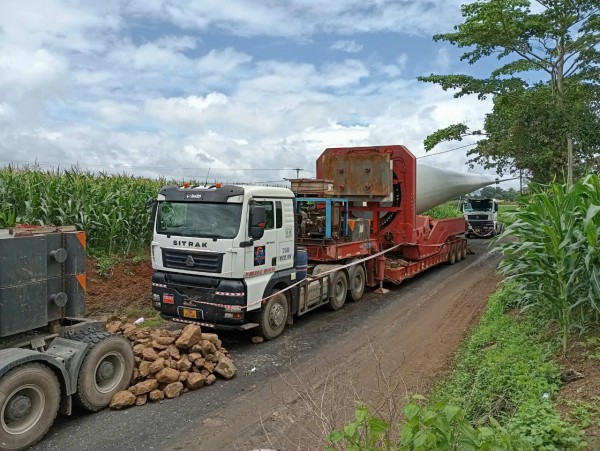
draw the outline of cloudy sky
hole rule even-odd
[[[79,165],[85,169],[184,179],[193,178],[245,182],[276,181],[296,176],[295,168],[301,168],[300,177],[314,177],[314,161],[326,147],[405,144],[418,156],[424,155],[423,139],[438,128],[463,120],[477,128],[491,105],[469,98],[457,100],[437,86],[417,82],[416,76],[433,73],[467,72],[476,75],[490,67],[470,67],[459,61],[460,51],[443,43],[433,43],[432,34],[449,31],[461,20],[459,0],[190,0],[0,0],[0,164],[38,162],[42,167]],[[467,171],[465,149],[422,159],[428,164]],[[438,146],[433,153],[460,146],[466,142]]]

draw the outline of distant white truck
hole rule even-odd
[[[472,236],[484,238],[490,238],[499,234],[503,228],[503,223],[498,221],[498,202],[494,199],[489,198],[481,199],[469,198],[461,203],[461,210],[468,225],[467,236]]]

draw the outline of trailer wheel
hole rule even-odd
[[[86,356],[81,367],[78,378],[78,389],[75,395],[75,400],[84,408],[91,411],[97,411],[107,406],[116,392],[128,388],[132,376],[134,365],[134,354],[129,340],[121,335],[102,333],[92,333],[87,335],[84,341],[95,343]]]
[[[455,243],[451,243],[449,246],[448,259],[448,264],[452,265],[455,264],[456,260],[456,248]]]
[[[267,340],[272,340],[281,335],[286,325],[288,313],[288,303],[286,294],[274,289],[271,293],[273,296],[268,299],[261,309],[258,319],[260,335]]]
[[[456,258],[456,262],[460,262],[462,259],[462,241],[457,241],[455,244],[455,250]]]
[[[463,240],[461,246],[462,259],[466,259],[468,254],[468,244],[466,240]]]
[[[330,286],[331,290],[329,301],[329,308],[334,311],[340,310],[344,306],[346,299],[348,291],[348,280],[345,271],[339,270],[334,274],[333,279]]]
[[[8,372],[0,381],[0,449],[13,450],[26,448],[38,442],[46,433],[52,425],[59,409],[61,391],[59,381],[51,369],[41,364],[35,363],[29,363],[17,367]]]
[[[357,264],[352,273],[352,277],[350,278],[349,285],[350,300],[354,302],[359,301],[362,297],[364,293],[366,282],[366,275],[364,267],[360,264]]]

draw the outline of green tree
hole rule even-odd
[[[593,165],[593,158],[600,150],[600,21],[598,0],[479,0],[461,7],[464,22],[455,27],[455,32],[433,36],[435,41],[446,41],[466,50],[461,59],[473,64],[485,57],[495,56],[504,63],[486,78],[480,79],[465,75],[430,75],[418,79],[441,85],[444,90],[456,90],[455,98],[476,93],[481,100],[493,96],[493,111],[486,116],[483,130],[473,130],[463,123],[454,124],[433,133],[425,139],[425,147],[429,150],[441,141],[460,140],[467,136],[481,136],[476,147],[469,151],[470,162],[496,168],[500,175],[507,171],[514,173],[522,169],[530,171],[534,180],[548,183],[555,177],[562,178],[567,168],[575,167],[576,175],[584,174]]]
[[[490,186],[488,186],[481,189],[480,194],[482,198],[493,198],[499,200],[503,200],[504,198],[505,191],[500,187]]]

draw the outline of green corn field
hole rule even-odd
[[[14,168],[9,166],[0,169],[0,227],[11,227],[17,224],[46,225],[73,225],[87,233],[88,250],[91,255],[128,253],[149,245],[151,238],[151,231],[149,226],[150,212],[145,206],[148,199],[155,198],[160,188],[168,183],[164,180],[153,180],[125,175],[95,174],[77,169],[44,171],[34,168]]]

